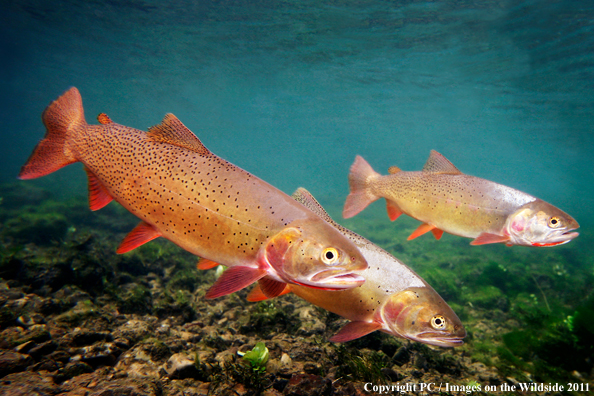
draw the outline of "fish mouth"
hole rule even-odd
[[[573,232],[574,228],[561,233],[550,236],[552,237],[547,238],[545,242],[532,242],[532,246],[544,247],[561,245],[569,242],[573,239],[580,235],[578,232]]]
[[[426,333],[421,333],[415,336],[408,336],[409,339],[419,342],[435,346],[444,347],[455,347],[463,345],[464,343],[463,339],[467,336],[465,331],[463,335],[446,335],[428,332],[424,332]]]
[[[326,270],[318,273],[306,280],[299,282],[294,282],[301,285],[314,288],[326,290],[340,290],[353,288],[361,285],[365,282],[365,278],[360,275],[352,273],[343,274],[343,272],[334,270]]]

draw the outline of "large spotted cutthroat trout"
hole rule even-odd
[[[404,213],[424,223],[407,239],[413,239],[431,230],[438,240],[444,231],[459,236],[473,238],[472,245],[495,243],[541,247],[564,244],[578,236],[578,232],[571,232],[579,227],[578,223],[569,215],[556,207],[530,195],[509,187],[463,173],[437,151],[432,151],[422,171],[407,172],[395,167],[389,169],[390,175],[383,176],[375,172],[362,157],[357,156],[349,175],[350,193],[346,199],[343,214],[346,219],[354,216],[372,202],[382,197],[386,199],[388,215],[392,221]]]
[[[204,267],[221,263],[230,267],[207,292],[206,298],[213,298],[237,291],[266,276],[264,283],[268,295],[277,295],[289,283],[334,290],[351,288],[362,284],[364,280],[357,272],[367,268],[367,263],[353,243],[301,204],[272,186],[210,152],[193,133],[172,114],[167,114],[161,123],[146,132],[114,123],[104,114],[99,115],[100,126],[86,124],[79,90],[73,87],[46,108],[42,116],[47,132],[21,170],[19,178],[30,179],[46,175],[74,162],[82,162],[88,175],[90,208],[97,211],[114,199],[142,221],[125,238],[116,252],[127,252],[155,238],[162,236],[188,251],[205,259],[200,263]]]
[[[359,287],[338,292],[332,292],[304,287],[297,285],[287,285],[283,293],[292,292],[304,299],[318,306],[335,313],[351,321],[329,340],[335,342],[343,342],[358,338],[377,330],[399,337],[435,346],[452,347],[462,345],[466,332],[458,317],[438,293],[410,268],[393,256],[368,240],[334,222],[316,200],[302,187],[293,196],[355,243],[368,262],[369,268],[361,273],[367,280]],[[257,285],[248,296],[249,301],[259,301],[267,298]]]

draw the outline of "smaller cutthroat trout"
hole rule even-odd
[[[21,170],[19,179],[30,179],[47,175],[71,163],[82,162],[89,180],[89,202],[92,210],[98,210],[114,200],[139,218],[140,222],[123,240],[116,252],[125,253],[159,237],[164,237],[186,250],[203,258],[199,265],[204,268],[220,264],[230,267],[207,292],[206,298],[214,298],[235,292],[266,276],[269,295],[279,294],[288,282],[317,288],[342,289],[356,287],[365,281],[357,272],[367,268],[367,264],[354,244],[306,208],[278,189],[210,152],[197,137],[172,114],[166,115],[162,122],[147,132],[115,123],[105,113],[98,116],[99,125],[86,124],[80,92],[74,86],[46,108],[41,117],[48,131]]]
[[[343,212],[345,218],[353,217],[371,203],[382,197],[386,199],[388,216],[393,221],[404,213],[424,223],[408,237],[409,241],[431,230],[437,240],[446,232],[463,237],[474,238],[470,245],[478,245],[494,243],[504,243],[509,246],[518,245],[539,247],[560,245],[568,242],[580,234],[572,231],[580,227],[578,223],[569,215],[556,207],[530,195],[509,187],[476,177],[464,174],[442,155],[433,150],[422,171],[402,171],[396,167],[389,168],[390,175],[383,176],[374,171],[362,157],[357,156],[349,174],[350,193],[346,200]]]
[[[282,294],[292,292],[311,303],[337,314],[351,321],[329,340],[335,342],[346,342],[366,335],[377,330],[399,337],[435,346],[452,347],[462,345],[467,332],[458,317],[438,293],[410,268],[393,256],[368,240],[334,222],[310,193],[301,187],[293,196],[355,243],[369,264],[369,268],[362,273],[366,281],[360,287],[336,292],[307,288],[297,285],[287,285]],[[265,279],[249,293],[248,301],[260,301],[269,297],[259,289]]]

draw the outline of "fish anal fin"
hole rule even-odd
[[[356,322],[351,322],[346,325],[337,333],[328,340],[334,342],[345,342],[359,338],[382,328],[382,324],[376,322],[372,322],[354,321]]]
[[[436,228],[435,228],[431,230],[436,240],[442,239],[441,238],[444,232],[443,230]]]
[[[88,179],[89,199],[89,205],[91,210],[94,211],[101,209],[111,202],[113,198],[109,193],[100,180],[89,169],[85,167]]]
[[[243,266],[236,266],[228,269],[221,275],[207,292],[205,296],[206,299],[212,299],[236,292],[248,286],[266,276],[266,271],[258,268]]]
[[[407,240],[411,240],[416,238],[436,228],[435,226],[430,224],[424,223],[419,226],[407,239]]]
[[[128,252],[162,235],[160,231],[159,231],[149,224],[144,222],[141,222],[129,233],[124,238],[115,253],[122,254]]]
[[[97,121],[101,124],[105,125],[113,123],[113,122],[108,115],[104,113],[100,113],[97,117]]]
[[[401,170],[400,168],[395,166],[392,166],[388,168],[388,173],[391,174],[397,174],[395,173],[401,172]]]
[[[264,277],[258,281],[263,293],[269,298],[273,298],[279,296],[284,290],[287,283],[277,281],[268,277]]]
[[[403,213],[396,203],[388,199],[386,199],[386,207],[389,218],[392,221],[394,221]]]
[[[202,258],[201,258],[197,265],[197,269],[202,270],[208,270],[216,267],[220,265],[220,264],[208,259]]]
[[[462,174],[454,165],[441,154],[434,150],[431,150],[430,155],[428,159],[423,168],[423,172],[429,172],[433,173],[457,175]]]
[[[500,235],[489,233],[483,232],[476,238],[470,242],[470,245],[480,245],[498,243],[504,243],[508,244],[510,237],[506,235]]]
[[[173,114],[167,114],[164,118],[161,123],[150,128],[147,134],[152,141],[166,143],[182,147],[196,152],[202,155],[208,155],[212,154],[202,143],[196,135],[192,132]]]

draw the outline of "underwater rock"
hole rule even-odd
[[[61,392],[61,388],[57,385],[55,383],[51,375],[46,372],[36,373],[38,372],[20,372],[18,373],[10,374],[1,379],[0,386],[2,395],[22,395],[51,396],[55,395]]]
[[[0,377],[4,376],[11,373],[19,372],[24,370],[30,365],[34,362],[31,356],[12,351],[4,350],[0,350]]]
[[[307,374],[294,374],[290,379],[283,392],[286,396],[315,396],[330,395],[332,392],[332,384],[330,380],[317,375]]]
[[[167,362],[163,367],[163,369],[168,377],[172,379],[197,378],[201,375],[196,367],[195,361],[189,357],[186,353],[177,353],[172,355]]]

